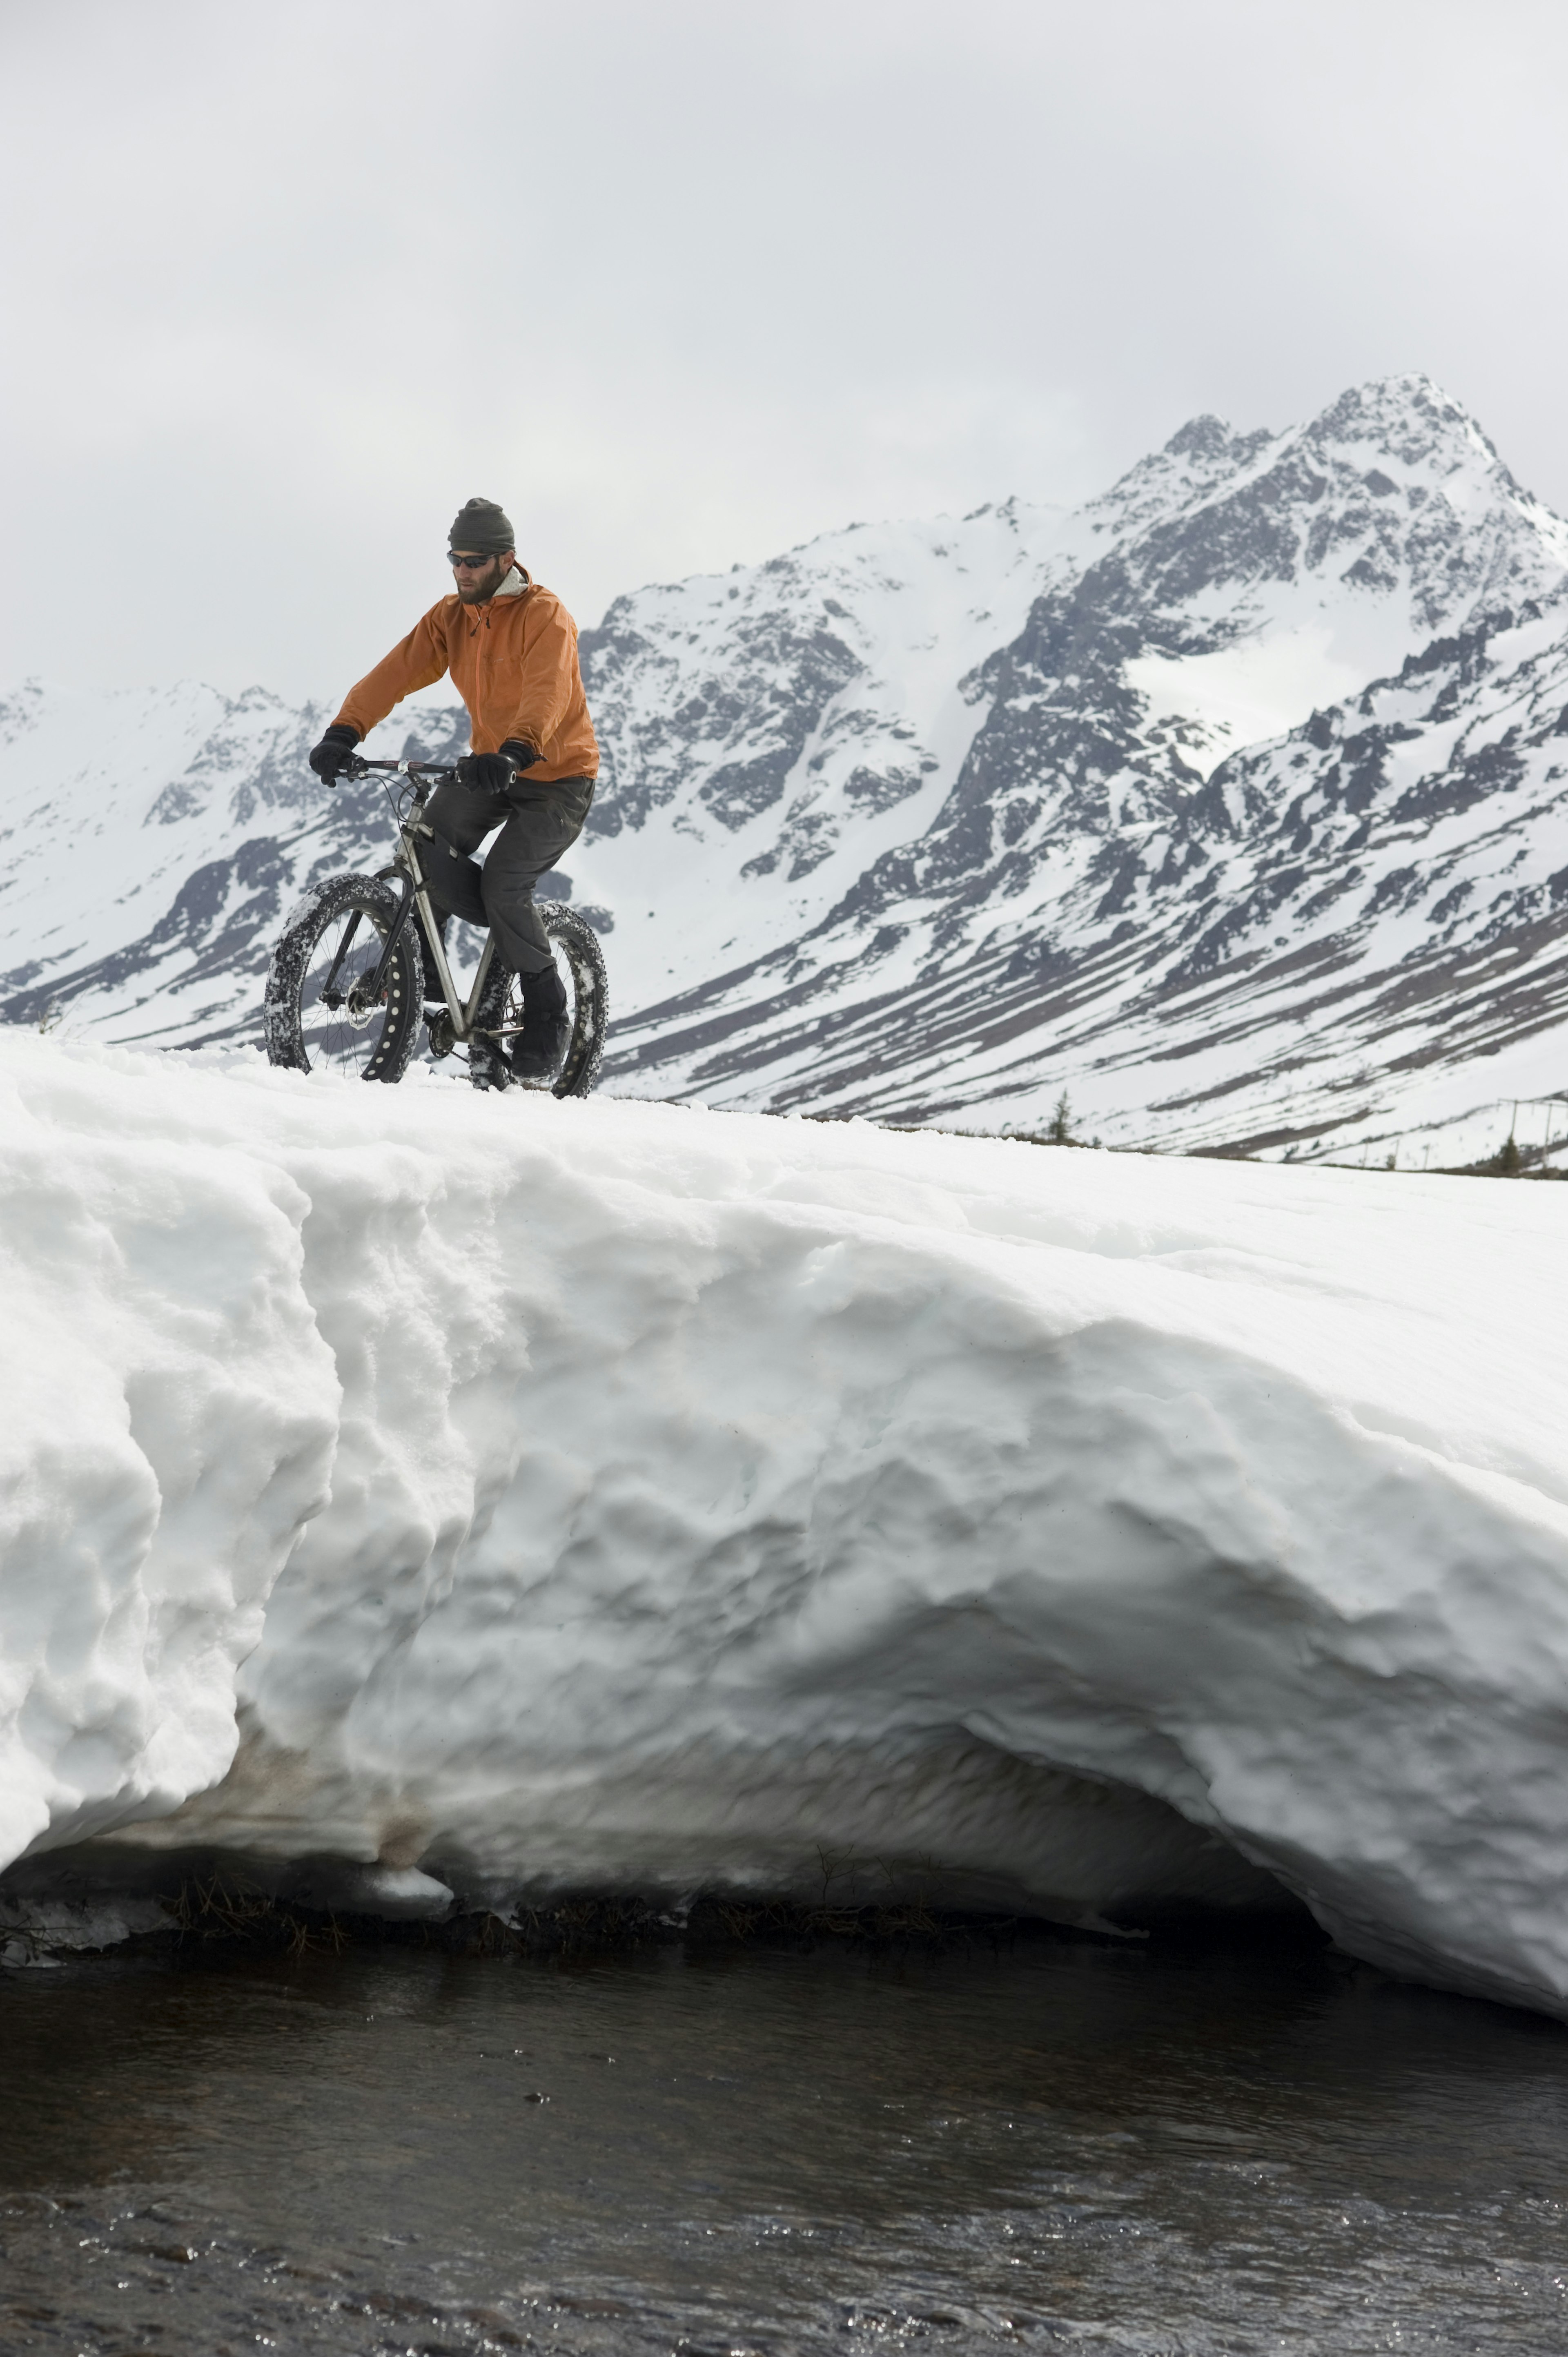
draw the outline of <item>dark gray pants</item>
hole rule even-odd
[[[432,898],[438,908],[478,922],[481,917],[494,931],[498,959],[510,970],[525,975],[553,965],[552,952],[532,898],[539,877],[553,867],[577,840],[591,803],[595,780],[581,777],[530,787],[525,774],[507,795],[494,796],[470,791],[452,780],[438,786],[424,813],[439,839],[424,858]],[[478,869],[470,856],[498,823],[502,830]]]

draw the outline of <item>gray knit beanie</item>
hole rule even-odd
[[[456,519],[449,533],[449,546],[457,552],[499,554],[515,547],[514,529],[500,506],[492,500],[474,497],[467,501]]]

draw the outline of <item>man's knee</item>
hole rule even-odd
[[[483,888],[483,872],[477,862],[457,853],[440,835],[429,842],[423,854],[422,864],[433,901],[443,910],[480,925],[486,921],[486,905]]]
[[[425,804],[424,815],[441,840],[464,857],[471,855],[505,813],[495,812],[489,798],[471,793],[454,780],[447,780],[437,787]]]

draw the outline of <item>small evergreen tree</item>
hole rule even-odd
[[[1521,1165],[1521,1158],[1515,1137],[1510,1134],[1505,1142],[1498,1157],[1498,1175],[1515,1177],[1519,1175]]]
[[[1047,1133],[1048,1141],[1058,1144],[1072,1143],[1071,1131],[1072,1114],[1069,1095],[1065,1088],[1058,1100]]]

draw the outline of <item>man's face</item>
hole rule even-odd
[[[457,595],[463,603],[485,602],[494,595],[511,568],[515,558],[514,550],[495,555],[455,550],[449,551]]]

